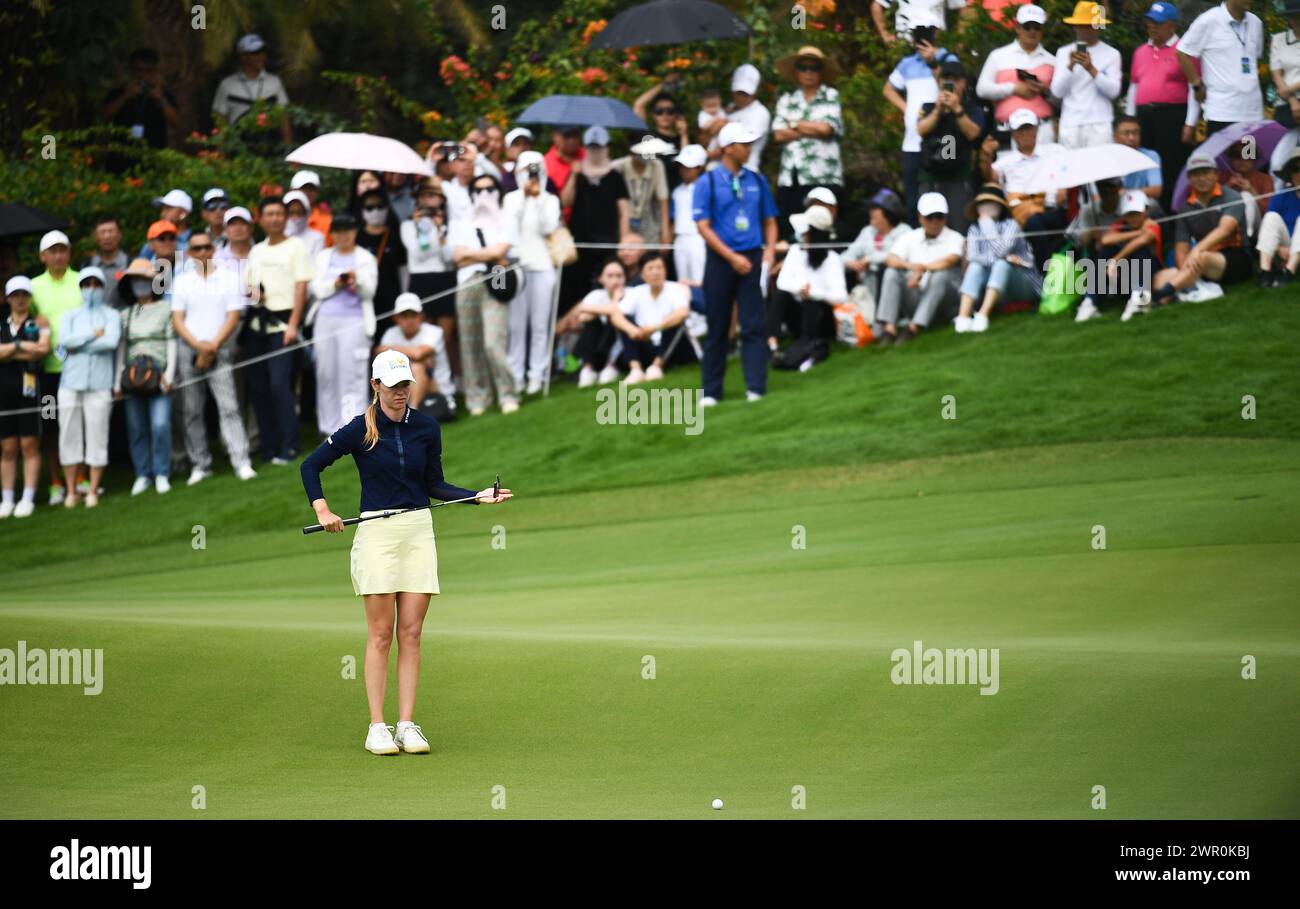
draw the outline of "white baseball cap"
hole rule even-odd
[[[525,138],[532,142],[534,137],[532,131],[523,127],[516,127],[508,132],[505,137],[505,147],[510,147],[517,140],[521,138]]]
[[[789,221],[797,235],[802,235],[810,228],[829,232],[833,227],[833,219],[828,209],[820,206],[814,206],[804,212],[791,215]]]
[[[27,292],[30,296],[33,292],[32,282],[27,276],[17,275],[10,278],[7,282],[5,288],[5,297],[17,292]]]
[[[395,299],[394,306],[394,313],[398,314],[406,312],[423,313],[423,309],[420,297],[416,294],[412,292],[404,292]]]
[[[1039,118],[1033,111],[1026,108],[1022,108],[1013,112],[1008,121],[1008,125],[1011,130],[1015,130],[1027,126],[1038,126],[1040,122]]]
[[[288,204],[295,201],[300,202],[309,214],[311,211],[311,204],[306,194],[300,190],[294,189],[282,196],[287,210]]]
[[[43,235],[39,243],[39,252],[43,252],[52,247],[60,244],[71,247],[70,241],[67,235],[63,231],[57,230],[52,230]]]
[[[1034,4],[1027,4],[1020,7],[1016,15],[1016,21],[1021,24],[1030,23],[1036,23],[1042,25],[1046,24],[1047,17],[1044,9]]]
[[[255,53],[265,48],[265,42],[258,34],[250,33],[241,37],[237,43],[237,51],[240,53]]]
[[[372,363],[372,379],[378,380],[387,387],[392,387],[402,381],[414,381],[409,359],[406,355],[395,350],[387,350],[375,357]]]
[[[583,135],[583,146],[608,146],[610,143],[610,137],[608,131],[605,127],[598,125],[594,125],[586,129]]]
[[[321,181],[319,176],[315,171],[309,170],[300,170],[295,173],[291,179],[290,188],[295,191],[309,185],[321,186]]]
[[[704,166],[708,159],[707,152],[704,147],[698,144],[690,144],[683,148],[681,152],[674,158],[675,162],[689,168],[700,167]]]
[[[922,195],[919,199],[917,205],[918,214],[924,217],[936,214],[948,214],[949,210],[947,200],[942,194],[935,192],[929,192]]]
[[[750,144],[756,141],[759,137],[740,122],[728,122],[721,130],[718,137],[718,144],[721,149],[731,144]]]
[[[833,192],[829,189],[824,187],[817,187],[810,191],[805,197],[803,201],[805,206],[809,206],[814,202],[818,202],[832,206],[838,206],[837,199]]]
[[[1125,192],[1121,198],[1119,211],[1121,215],[1136,212],[1147,212],[1149,199],[1146,193],[1139,189],[1133,189]]]
[[[226,211],[223,218],[223,224],[229,224],[232,220],[239,219],[243,219],[251,225],[253,222],[253,218],[250,212],[246,207],[240,206],[234,206]]]
[[[215,200],[220,200],[229,201],[226,191],[222,188],[214,187],[206,191],[201,199],[205,205],[209,202]]]
[[[761,83],[761,75],[758,69],[751,64],[746,63],[738,67],[733,74],[730,88],[734,92],[739,91],[753,96]]]
[[[84,283],[88,279],[93,278],[98,279],[100,283],[106,285],[107,283],[104,273],[101,268],[94,266],[83,267],[79,272],[78,284]]]
[[[157,206],[166,206],[179,207],[183,209],[187,212],[191,212],[193,208],[193,204],[191,196],[183,190],[177,189],[172,189],[163,196],[154,198],[154,204]]]

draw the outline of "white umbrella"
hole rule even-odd
[[[1133,148],[1115,142],[1095,146],[1066,150],[1059,154],[1045,158],[1026,174],[1022,193],[1049,193],[1061,189],[1071,188],[1147,170],[1156,166],[1152,159]]]
[[[433,176],[432,166],[411,148],[395,139],[363,133],[330,133],[315,138],[287,155],[285,161],[319,167],[329,167],[353,170],[370,170],[427,176]]]

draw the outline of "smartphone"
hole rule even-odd
[[[1027,70],[1017,69],[1016,72],[1019,79],[1023,81],[1038,83],[1040,81],[1037,76]]]
[[[997,142],[999,150],[1008,150],[1011,145],[1011,132],[1009,128],[999,125],[994,132]]]
[[[955,82],[950,81],[946,81],[942,83],[942,89],[946,92],[950,92],[950,93],[955,91]]]
[[[1076,42],[1076,53],[1086,53],[1086,44],[1083,42]]]

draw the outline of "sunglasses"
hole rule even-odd
[[[497,189],[492,186],[477,186],[473,188],[473,194],[476,195],[487,193],[496,193]]]
[[[946,215],[942,213],[934,213],[932,214],[924,215],[921,217],[925,220],[933,220],[942,219],[946,217]]]
[[[1043,30],[1043,25],[1036,23],[1022,23],[1020,27],[1028,31],[1039,31]]]
[[[820,72],[822,69],[822,64],[815,62],[802,62],[797,64],[796,69],[800,72]]]
[[[229,208],[229,204],[227,202],[219,201],[212,201],[204,204],[204,209],[210,211],[225,210]]]
[[[666,106],[664,107],[656,107],[653,111],[654,114],[659,115],[669,115],[677,113],[677,109],[672,106]]]
[[[162,234],[153,238],[157,241],[162,242],[176,242],[178,237],[174,234]]]
[[[191,253],[208,252],[213,251],[215,247],[211,244],[190,244],[187,250]]]
[[[386,206],[382,205],[365,205],[362,210],[368,212],[382,211],[386,210]]]

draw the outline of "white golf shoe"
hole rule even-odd
[[[399,722],[397,728],[395,739],[396,745],[400,750],[409,754],[427,754],[430,750],[429,743],[423,735],[420,727],[412,722]]]
[[[365,746],[366,750],[377,755],[394,755],[399,753],[399,748],[392,735],[393,727],[387,726],[382,723],[370,724]]]

